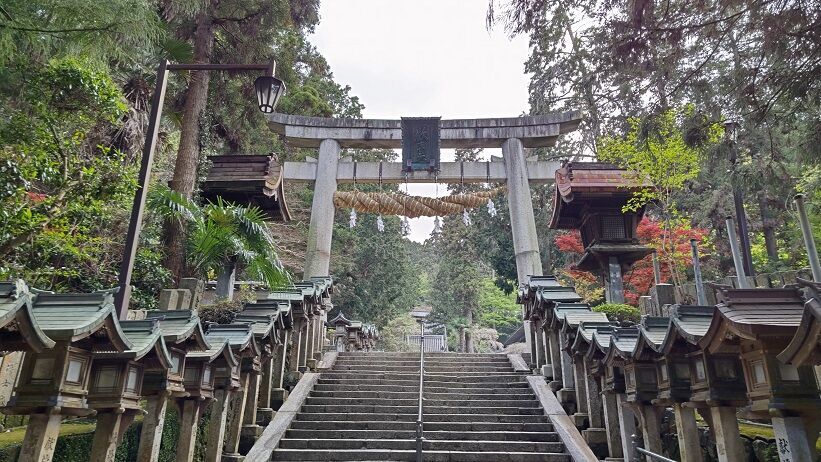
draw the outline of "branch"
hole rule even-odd
[[[18,31],[54,34],[60,34],[80,32],[96,32],[107,31],[112,29],[119,24],[117,23],[113,23],[106,26],[100,27],[75,28],[59,29],[45,29],[30,27],[13,26],[8,24],[0,24],[0,28],[5,28]]]

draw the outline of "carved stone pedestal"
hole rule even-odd
[[[289,392],[282,388],[278,388],[271,391],[271,407],[275,410],[279,409],[288,397]]]
[[[275,413],[274,409],[270,408],[258,408],[256,416],[256,424],[263,427],[267,426],[272,420]]]
[[[241,430],[239,444],[239,454],[247,454],[250,449],[261,435],[264,428],[258,425],[244,425]]]

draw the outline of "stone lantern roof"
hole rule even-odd
[[[34,319],[46,335],[53,340],[74,343],[83,340],[90,340],[95,351],[123,351],[131,348],[131,344],[122,331],[114,306],[113,294],[109,292],[100,292],[88,294],[58,294],[46,292],[40,292],[35,295],[32,311]]]
[[[804,288],[806,301],[804,304],[802,318],[790,342],[784,350],[778,354],[778,359],[786,364],[798,366],[803,365],[816,365],[821,364],[821,344],[818,340],[821,336],[821,283],[798,279],[799,286]]]
[[[0,282],[0,339],[0,348],[4,351],[18,351],[31,349],[37,353],[54,347],[55,342],[46,335],[35,320],[32,308],[32,295],[22,280]]]
[[[347,319],[341,311],[339,313],[334,319],[327,321],[327,324],[335,326],[340,325],[350,326],[351,325],[351,321]]]
[[[103,352],[94,354],[96,358],[106,358],[129,359],[138,361],[152,353],[156,360],[166,369],[171,367],[171,357],[164,340],[163,333],[160,328],[158,318],[151,318],[153,319],[141,320],[120,321],[121,327],[125,335],[131,343],[131,348],[122,352]]]
[[[157,319],[160,328],[165,341],[167,345],[187,345],[189,350],[206,350],[210,347],[207,341],[198,316],[192,310],[170,310],[168,311],[148,311],[146,315],[147,319]]]
[[[671,322],[669,317],[664,317],[644,316],[638,326],[639,330],[639,337],[637,341],[633,356],[637,358],[654,357],[660,354],[660,350],[669,328]]]

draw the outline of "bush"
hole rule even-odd
[[[621,325],[628,325],[637,324],[640,320],[640,313],[638,308],[627,304],[605,303],[592,308],[593,311],[598,312],[605,313],[610,321],[619,323]]]

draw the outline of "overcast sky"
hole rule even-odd
[[[528,51],[527,37],[508,38],[501,29],[488,32],[485,26],[486,0],[325,0],[321,4],[321,20],[311,41],[328,61],[337,82],[349,86],[365,106],[364,117],[397,119],[404,116],[440,116],[445,119],[519,116],[528,111],[527,94],[528,76],[523,73]],[[428,237],[433,227],[433,218],[411,219],[411,239],[421,242]],[[410,194],[434,196],[434,185],[410,185]],[[443,160],[453,160],[453,152],[443,149]],[[499,150],[487,149],[483,156],[500,155]],[[439,186],[439,195],[447,194],[444,185]]]

